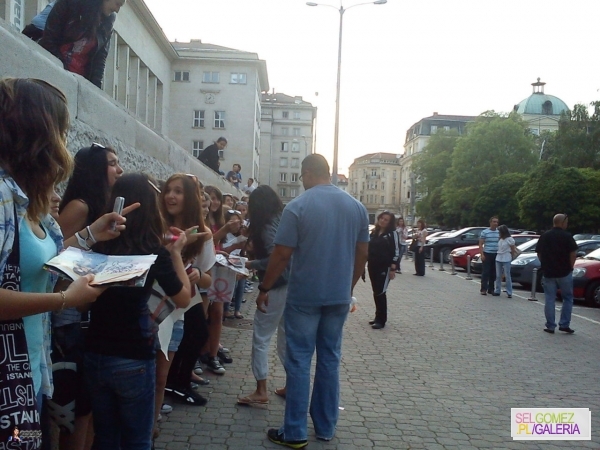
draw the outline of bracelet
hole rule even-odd
[[[90,250],[90,248],[87,242],[87,240],[82,237],[78,231],[77,233],[76,231],[75,236],[79,245],[80,246],[85,250]]]
[[[269,289],[266,288],[261,284],[258,285],[258,290],[263,293],[267,293],[270,291],[270,287]]]
[[[58,312],[62,312],[65,308],[66,304],[66,295],[64,291],[62,290],[60,291],[59,291],[61,295],[62,301],[62,305]]]
[[[85,241],[90,240],[92,241],[92,245],[97,243],[97,241],[93,235],[91,231],[90,226],[86,226],[86,229],[88,233],[88,237]]]

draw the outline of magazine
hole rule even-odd
[[[249,276],[249,270],[245,266],[246,258],[234,255],[230,255],[228,259],[224,255],[220,254],[216,256],[216,263],[233,271],[244,276]]]
[[[53,272],[64,278],[75,280],[88,274],[93,274],[95,277],[91,285],[113,286],[117,285],[124,286],[140,287],[144,286],[150,268],[156,259],[158,255],[126,255],[122,256],[108,255],[81,250],[73,247],[69,247],[57,256],[53,258],[44,265],[45,269]]]

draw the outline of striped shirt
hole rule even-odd
[[[485,253],[497,253],[498,249],[499,233],[498,229],[494,230],[487,228],[481,232],[480,239],[484,241],[483,245]]]

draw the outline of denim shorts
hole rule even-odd
[[[174,323],[173,328],[171,339],[168,348],[168,352],[177,352],[178,349],[183,337],[184,329],[184,320],[179,320]]]

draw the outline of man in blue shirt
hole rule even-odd
[[[293,256],[284,316],[286,335],[286,404],[284,424],[280,429],[270,429],[267,434],[272,442],[293,448],[304,448],[307,444],[307,415],[309,408],[310,372],[312,357],[316,348],[317,358],[310,412],[317,438],[328,442],[334,435],[339,413],[339,369],[343,326],[349,310],[353,288],[364,270],[368,254],[368,216],[365,207],[351,196],[331,184],[328,164],[322,155],[311,154],[302,161],[301,178],[306,192],[289,203],[284,210],[275,240],[275,246],[257,300],[257,308],[264,312],[268,302],[267,293]]]
[[[495,261],[498,249],[499,233],[497,229],[499,223],[499,219],[496,215],[490,218],[490,227],[482,231],[479,240],[479,247],[482,264],[482,270],[480,294],[483,295],[487,295],[487,293],[494,295],[494,285],[496,277],[495,266]]]

